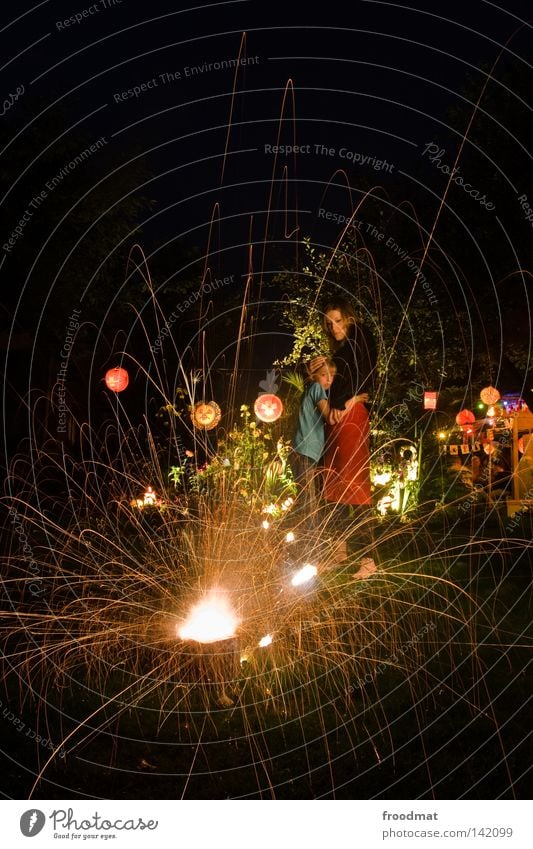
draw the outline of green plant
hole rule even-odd
[[[253,420],[248,406],[243,404],[240,409],[240,424],[234,424],[231,430],[219,440],[216,453],[204,467],[197,472],[199,480],[205,484],[209,493],[217,498],[230,493],[238,496],[244,503],[257,507],[259,512],[265,512],[264,507],[270,507],[269,511],[272,516],[285,511],[281,506],[295,495],[295,486],[287,459],[290,446],[287,440],[281,436],[275,441],[269,429],[259,427]]]
[[[182,466],[172,466],[169,471],[168,476],[176,489],[178,488],[182,481],[185,473],[185,468]]]

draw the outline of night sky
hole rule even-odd
[[[383,274],[383,297],[392,297],[398,254],[422,256],[429,240],[445,279],[436,313],[456,308],[502,314],[500,330],[487,344],[501,367],[506,334],[502,285],[511,296],[512,330],[529,347],[529,313],[521,270],[530,259],[528,115],[530,33],[525,2],[411,5],[369,1],[342,6],[250,2],[242,0],[176,9],[174,3],[100,0],[92,5],[47,2],[3,12],[2,123],[2,347],[7,353],[8,380],[20,396],[36,385],[46,390],[57,365],[57,347],[74,308],[80,309],[81,324],[101,329],[89,344],[95,354],[92,392],[108,358],[131,341],[131,317],[112,317],[113,309],[133,298],[126,271],[128,251],[137,242],[147,255],[157,294],[164,301],[169,279],[188,273],[232,282],[222,296],[214,296],[208,333],[212,339],[228,294],[236,311],[249,271],[254,278],[249,300],[277,297],[262,286],[281,268],[299,263],[298,242],[305,236],[330,251],[365,192],[371,192],[354,219]],[[269,334],[266,345],[258,335],[257,348],[266,368],[290,343],[266,310],[258,311],[255,331]],[[140,196],[144,201],[119,234],[107,223],[109,212],[120,218],[123,199]],[[102,278],[91,239],[104,242],[91,225],[97,218],[108,240],[101,261],[110,274]],[[454,164],[468,189],[446,183]],[[492,68],[493,73],[470,126],[477,98]],[[88,208],[99,186],[105,195]],[[222,356],[227,367],[232,358],[231,350]],[[146,353],[135,348],[135,355],[144,362]],[[90,150],[81,163],[75,156]]]

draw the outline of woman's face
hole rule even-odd
[[[345,339],[348,333],[350,323],[343,315],[340,310],[330,310],[325,313],[327,331],[335,341],[341,341]]]

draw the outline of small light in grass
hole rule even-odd
[[[294,542],[295,538],[295,536],[294,532],[290,531],[286,534],[286,538],[285,538],[287,543],[291,543]]]
[[[267,633],[259,642],[259,647],[266,647],[272,643],[273,639],[271,635]]]
[[[444,440],[446,438],[446,434],[444,431],[440,431],[442,432],[439,432],[438,437],[440,440]]]
[[[377,509],[380,515],[384,517],[391,509],[393,501],[392,496],[388,495],[383,497],[378,501],[377,505]]]
[[[151,506],[156,504],[156,495],[151,486],[148,486],[146,491],[143,497],[143,506]]]
[[[266,518],[264,521],[263,519],[262,525],[263,529],[268,530],[270,527],[270,523]]]

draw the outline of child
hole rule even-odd
[[[300,405],[298,427],[292,443],[291,464],[299,492],[299,512],[304,515],[311,525],[317,504],[316,481],[318,462],[323,452],[325,442],[324,425],[330,411],[327,393],[332,384],[336,369],[332,360],[324,358],[317,369],[311,371],[308,366],[308,375],[311,381],[304,393]]]

